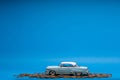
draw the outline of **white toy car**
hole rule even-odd
[[[49,75],[63,74],[67,74],[72,75],[70,74],[75,75],[88,75],[89,71],[88,72],[88,67],[80,66],[77,65],[76,62],[61,62],[59,66],[48,66],[46,69],[46,74]]]

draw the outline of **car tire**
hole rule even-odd
[[[56,75],[56,72],[52,70],[49,72],[49,75],[53,75],[52,76]]]
[[[90,74],[87,73],[85,74],[84,75],[84,76],[88,76]]]
[[[76,71],[75,76],[82,76],[82,73],[81,72],[77,72]]]

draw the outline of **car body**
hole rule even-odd
[[[82,74],[88,75],[89,71],[88,72],[88,67],[80,66],[78,66],[76,62],[61,62],[59,66],[48,66],[46,69],[46,74],[51,75],[62,74],[66,74],[79,75],[84,75]]]

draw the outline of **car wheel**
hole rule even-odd
[[[84,76],[88,76],[90,74],[87,73],[85,74],[84,75]]]
[[[76,76],[82,76],[82,73],[80,72],[75,73]]]
[[[56,75],[56,72],[52,70],[52,71],[49,72],[49,75]]]

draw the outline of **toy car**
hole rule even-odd
[[[80,66],[78,66],[76,62],[61,62],[59,66],[49,66],[46,68],[46,72],[44,72],[48,75],[53,75],[62,74],[75,75],[88,75],[89,71],[88,72],[88,67]]]

